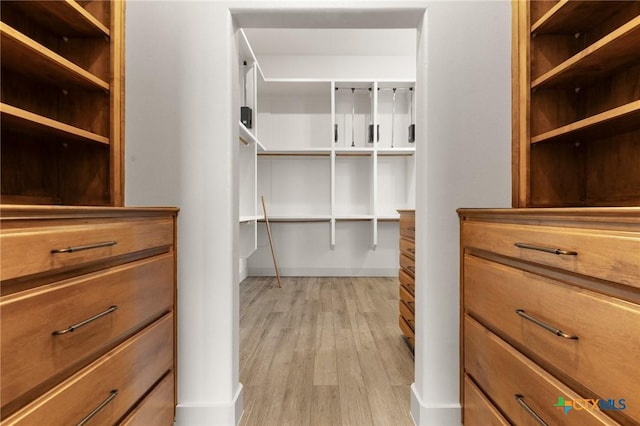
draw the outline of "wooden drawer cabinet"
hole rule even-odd
[[[174,383],[175,378],[173,373],[169,373],[153,390],[142,402],[122,423],[123,426],[169,425],[173,423],[174,415],[173,403]]]
[[[630,254],[626,250],[640,238],[640,208],[594,209],[560,209],[460,210],[462,243],[461,252],[462,276],[462,370],[513,424],[527,424],[531,415],[513,395],[524,394],[526,403],[548,424],[640,424],[640,399],[637,388],[640,378],[637,361],[640,345],[640,250]],[[584,263],[578,273],[574,263],[560,266],[547,260],[547,256],[564,256],[542,252],[543,257],[525,257],[517,250],[511,250],[512,242],[505,230],[516,230],[518,239],[543,235],[550,241],[562,241],[579,253],[597,252],[597,246],[591,241],[606,241],[613,234],[618,245],[604,242],[600,247],[606,251],[609,267]],[[571,410],[565,415],[553,406],[560,395],[567,401],[599,399],[609,404],[600,409]],[[466,402],[467,386],[463,380],[463,398],[464,416],[473,416]],[[527,383],[526,392],[517,388],[518,383]]]
[[[514,424],[521,425],[536,424],[536,415],[548,425],[574,425],[578,426],[597,425],[612,425],[616,423],[599,411],[585,409],[565,414],[554,405],[558,400],[559,395],[574,401],[582,398],[480,324],[467,316],[464,320],[465,365],[467,374],[484,390]]]
[[[415,210],[399,210],[400,215],[399,228],[400,226],[399,255],[399,281],[400,285],[399,290],[399,324],[402,331],[412,348],[415,347],[415,301],[414,297],[415,291]]]
[[[171,313],[150,326],[53,389],[28,405],[14,416],[6,420],[6,425],[42,425],[46,424],[73,425],[79,423],[104,402],[109,401],[92,419],[93,424],[114,424],[150,389],[159,378],[172,369],[173,363],[173,318]]]
[[[640,288],[640,283],[637,279],[640,269],[638,258],[640,251],[640,235],[632,232],[602,230],[572,229],[550,226],[541,227],[533,225],[494,223],[477,224],[469,223],[464,229],[463,238],[469,246],[507,256],[514,257],[527,261],[538,263],[580,274],[618,282]]]
[[[85,264],[156,247],[169,246],[173,243],[173,224],[171,220],[163,218],[153,220],[118,222],[106,220],[75,221],[64,227],[52,226],[45,226],[34,228],[29,223],[20,223],[25,227],[8,229],[3,234],[3,249],[0,255],[0,260],[3,266],[3,280],[65,268],[73,268]],[[28,252],[29,256],[24,255]]]
[[[510,424],[500,413],[487,398],[483,393],[466,374],[463,379],[464,381],[464,398],[466,411],[465,414],[465,424],[468,426],[509,426]]]
[[[176,209],[79,208],[69,207],[2,206],[0,240],[2,247],[2,283],[0,301],[0,323],[2,338],[0,349],[2,424],[36,424],[59,425],[75,424],[109,396],[112,389],[119,389],[117,393],[97,416],[96,423],[115,424],[165,375],[174,371],[174,327],[176,259],[175,246]],[[50,253],[50,247],[72,247],[103,239],[117,241],[115,246],[80,250],[81,257],[73,258],[74,252]],[[173,383],[171,381],[171,400],[168,406],[172,414],[175,406]],[[61,268],[56,256],[70,256]],[[20,263],[20,258],[37,260]]]

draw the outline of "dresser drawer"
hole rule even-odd
[[[167,375],[126,419],[120,424],[123,426],[169,426],[173,424],[174,420],[174,375],[172,371],[171,373]]]
[[[462,224],[463,239],[465,248],[469,247],[488,251],[511,257],[554,267],[577,273],[620,283],[635,287],[640,287],[640,232],[582,229],[562,227],[523,225],[496,223],[487,223],[468,221]],[[566,254],[556,254],[541,250],[556,251]]]
[[[1,356],[1,398],[3,407],[55,376],[88,361],[93,354],[105,349],[127,333],[131,333],[143,323],[148,322],[172,309],[174,293],[174,261],[172,253],[114,267],[109,269],[7,296],[0,300],[0,320],[2,337]],[[68,328],[80,324],[76,329]]]
[[[476,385],[465,374],[464,379],[464,426],[509,426],[510,424],[493,405]]]
[[[599,396],[609,398],[626,398],[628,403],[624,414],[640,422],[640,396],[637,391],[640,380],[637,356],[629,356],[640,352],[640,306],[607,296],[559,283],[553,280],[504,265],[465,255],[464,260],[465,289],[464,300],[467,312],[508,336],[531,353],[543,359],[590,389]],[[556,328],[565,333],[565,337],[555,334]],[[535,322],[542,321],[550,330]]]
[[[410,275],[415,276],[415,263],[414,259],[410,258],[403,254],[400,254],[400,258],[399,262],[401,267],[407,271]]]
[[[415,347],[415,336],[414,332],[403,317],[399,316],[399,326],[403,334],[406,336],[410,343],[412,347]]]
[[[6,421],[6,426],[21,425],[76,425],[97,407],[109,400],[92,418],[91,424],[100,425],[115,424],[173,365],[173,315],[169,314],[150,326],[53,389],[22,409]]]
[[[403,317],[412,330],[415,330],[415,316],[413,311],[404,301],[400,300],[399,303],[399,310],[401,317]]]
[[[399,272],[399,279],[400,285],[405,287],[411,294],[415,294],[415,281],[414,277],[408,274],[404,269],[400,269]]]
[[[465,356],[464,360],[466,373],[470,375],[479,386],[496,404],[515,425],[538,425],[536,421],[525,405],[549,425],[583,426],[594,425],[615,425],[616,423],[599,411],[586,408],[571,409],[566,415],[563,410],[556,406],[561,395],[567,401],[578,401],[584,399],[533,363],[502,340],[469,317],[465,317],[464,324]]]
[[[407,291],[404,287],[400,286],[399,288],[399,292],[400,300],[404,302],[410,308],[412,312],[415,312],[415,300],[413,295]]]
[[[415,245],[414,241],[403,238],[401,238],[399,244],[399,248],[401,253],[405,254],[408,257],[414,259],[415,257]]]
[[[3,230],[0,236],[1,245],[0,260],[2,267],[2,281],[39,273],[80,266],[84,264],[151,248],[173,245],[173,219],[144,220],[90,223],[80,220],[69,220],[66,225],[35,227],[28,225],[26,220],[24,228],[12,228]]]
[[[400,214],[399,225],[400,229],[399,230],[400,236],[413,240],[415,239],[415,215]]]

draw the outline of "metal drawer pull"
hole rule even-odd
[[[102,317],[107,315],[117,310],[119,306],[113,305],[106,310],[87,319],[73,325],[72,325],[65,329],[52,332],[53,336],[62,335],[71,332]]]
[[[561,330],[554,327],[528,314],[522,309],[516,309],[516,313],[520,316],[532,322],[550,332],[558,336],[566,339],[579,340],[579,337],[575,335],[571,335],[566,333]]]
[[[81,246],[70,247],[59,249],[53,249],[49,252],[53,254],[66,253],[71,253],[86,250],[97,248],[113,246],[118,243],[115,241],[108,241],[92,244]]]
[[[514,245],[520,248],[540,251],[544,252],[559,255],[563,255],[576,256],[579,254],[575,251],[564,250],[557,248],[551,248],[524,243],[515,243]]]
[[[529,406],[524,400],[524,396],[520,394],[515,394],[515,397],[517,401],[535,420],[539,422],[539,424],[544,426],[548,426],[548,424]]]
[[[407,227],[407,230],[413,232],[415,232],[415,227]]]
[[[407,251],[412,254],[415,254],[415,249],[411,248],[408,248]]]
[[[110,391],[110,395],[101,403],[77,424],[77,426],[83,426],[103,408],[108,404],[116,397],[118,393],[117,389]]]

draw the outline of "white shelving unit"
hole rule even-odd
[[[378,244],[379,229],[384,231],[386,241],[397,226],[397,209],[413,208],[415,204],[415,144],[408,140],[408,127],[412,122],[410,102],[415,85],[414,81],[347,81],[307,79],[265,79],[248,43],[242,50],[250,59],[242,70],[252,82],[246,86],[254,92],[247,96],[254,110],[252,130],[240,124],[240,257],[249,257],[260,243],[256,225],[263,220],[260,197],[265,196],[270,222],[278,223],[276,232],[282,232],[282,226],[298,229],[306,223],[329,223],[328,243],[333,250],[353,233],[349,229],[356,226],[358,236],[362,235],[363,226],[368,227],[370,236],[369,249],[375,249]],[[316,238],[324,227],[310,227]],[[240,43],[247,43],[243,32]]]

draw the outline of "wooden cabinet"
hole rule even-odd
[[[400,249],[399,262],[400,266],[399,273],[399,326],[406,338],[412,348],[415,347],[415,242],[414,238],[415,234],[415,210],[399,210],[400,217],[399,222],[399,230],[400,238],[399,245]]]
[[[463,381],[472,383],[495,404],[490,411],[497,409],[513,424],[527,424],[537,415],[548,424],[636,424],[640,422],[640,401],[636,389],[640,379],[640,371],[636,367],[640,336],[640,208],[602,208],[564,209],[530,209],[460,210],[462,246],[462,361]],[[565,414],[555,406],[560,395],[575,407]],[[472,409],[463,398],[464,416]],[[583,401],[592,399],[601,400],[595,407]],[[607,259],[606,265],[598,259]]]
[[[26,425],[41,424],[58,425],[77,424],[97,408],[92,421],[102,424],[117,424],[128,415],[127,424],[143,424],[144,419],[156,419],[153,424],[172,424],[175,410],[175,330],[176,260],[175,243],[176,209],[166,208],[144,209],[119,208],[10,206],[4,205],[1,212],[2,276],[0,302],[1,421],[2,425]]]
[[[500,416],[513,424],[613,424],[634,425],[640,423],[637,357],[640,341],[640,139],[640,2],[636,1],[513,1],[513,203],[514,209],[460,209],[461,229],[461,393],[464,424],[499,423]]]
[[[0,54],[2,68],[0,113],[1,117],[1,197],[4,204],[119,205],[123,205],[123,184],[124,86],[123,82],[124,56],[124,2],[119,0],[109,1],[69,1],[2,1],[0,31],[2,48]]]
[[[640,46],[640,1],[557,1],[512,1],[514,21],[513,90],[513,160],[513,207],[602,206],[640,206]]]

